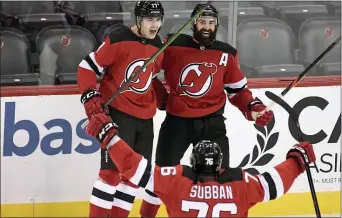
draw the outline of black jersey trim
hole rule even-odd
[[[110,41],[111,44],[130,41],[141,42],[142,44],[143,40],[145,43],[143,44],[148,44],[153,46],[157,48],[159,48],[163,45],[162,41],[158,35],[153,39],[144,39],[136,35],[131,31],[130,27],[124,26],[123,26],[111,32],[108,37],[109,37]]]
[[[197,43],[194,41],[192,36],[184,34],[180,34],[177,39],[170,44],[170,47],[174,46],[178,46],[188,48],[194,48],[200,50],[201,50],[201,45]],[[231,55],[236,56],[237,52],[237,50],[229,44],[218,40],[216,40],[212,45],[207,47],[205,45],[205,50],[213,50],[220,51],[226,53],[233,54]],[[168,34],[167,37],[168,39],[172,37],[174,35],[172,34]]]

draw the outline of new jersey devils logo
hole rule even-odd
[[[268,32],[269,34],[268,29],[261,29],[259,33],[261,39],[267,39],[268,37]]]
[[[72,38],[71,37],[71,36],[66,35],[62,37],[61,40],[61,47],[68,47],[70,44]]]
[[[182,73],[181,71],[179,83],[177,88],[177,92],[181,95],[187,95],[195,98],[200,97],[206,94],[210,89],[213,83],[213,76],[217,71],[217,67],[216,65],[212,63],[208,63],[204,62],[205,63],[194,63],[190,64],[183,68]]]
[[[328,27],[328,28],[325,29],[325,38],[328,39],[326,38],[331,38],[333,35],[333,29]]]
[[[137,93],[141,94],[147,92],[151,84],[153,75],[152,74],[154,69],[151,66],[152,64],[147,67],[147,68],[143,69],[143,71],[135,80],[131,81],[127,88],[123,92],[130,90]],[[124,82],[125,82],[125,84],[133,73],[134,73],[143,66],[146,60],[147,59],[138,59],[134,61],[126,68],[124,81],[121,83],[121,87]]]

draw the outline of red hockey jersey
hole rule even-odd
[[[165,79],[167,84],[170,88],[166,106],[166,111],[171,114],[183,117],[201,117],[215,112],[222,108],[226,102],[226,95],[224,90],[227,91],[230,102],[237,107],[244,113],[246,112],[248,103],[253,100],[252,94],[247,88],[247,81],[239,67],[237,51],[228,44],[220,41],[216,41],[209,47],[202,46],[195,42],[191,36],[181,34],[164,52],[163,67],[165,74]]]
[[[108,150],[111,158],[124,177],[136,185],[147,189],[156,194],[166,206],[169,217],[247,217],[249,208],[260,202],[264,202],[276,199],[280,197],[289,190],[295,179],[300,173],[296,160],[291,158],[287,160],[268,171],[256,176],[251,175],[239,168],[232,168],[224,169],[218,178],[218,181],[193,183],[197,176],[190,167],[181,165],[166,167],[153,166],[149,164],[146,159],[139,154],[134,152],[126,143],[117,136],[114,136],[110,143],[111,147]]]
[[[95,90],[98,77],[103,75],[99,90],[104,101],[108,100],[113,93],[117,91],[128,78],[146,62],[162,45],[162,40],[157,36],[154,40],[146,39],[142,39],[134,34],[130,28],[123,26],[111,33],[104,41],[97,51],[91,53],[79,64],[77,76],[79,89],[81,93],[90,88]],[[160,56],[144,70],[136,80],[131,82],[127,88],[111,102],[111,106],[123,112],[142,119],[150,119],[156,114],[156,97],[154,91],[151,87],[153,76],[161,70],[161,62],[164,54],[160,54]]]

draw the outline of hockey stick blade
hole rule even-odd
[[[278,104],[284,109],[287,111],[292,120],[295,124],[297,128],[298,134],[298,139],[299,143],[304,141],[303,136],[303,134],[300,127],[298,115],[297,114],[291,106],[280,97],[273,93],[269,91],[265,91],[265,95],[274,102]],[[305,161],[305,166],[309,184],[312,197],[315,210],[317,218],[321,218],[321,215],[317,198],[315,188],[313,182],[312,175],[309,167],[309,163]]]
[[[133,72],[129,78],[124,82],[118,90],[114,92],[110,98],[104,103],[103,107],[107,107],[122,91],[126,89],[128,85],[138,77],[144,70],[146,68],[169,46],[181,33],[187,26],[195,21],[199,16],[209,3],[209,1],[208,1],[205,6],[205,7],[203,7],[180,28],[177,32],[173,34],[171,38],[167,40],[167,42],[154,54],[149,58],[147,62],[145,62],[143,66],[139,68],[136,72]],[[84,129],[86,128],[89,122],[87,119],[81,126],[83,130]]]
[[[299,137],[298,139],[299,141],[303,141],[302,132],[299,125],[299,121],[297,113],[294,111],[292,107],[279,96],[270,91],[266,91],[265,93],[266,97],[267,97],[271,100],[279,105],[288,112],[289,115],[295,124],[298,130]]]
[[[293,80],[289,86],[284,89],[281,93],[281,98],[285,96],[288,92],[300,82],[315,65],[329,52],[340,42],[341,38],[341,36],[340,36],[321,53],[310,65],[299,74],[297,78]],[[274,106],[273,101],[267,108],[266,110],[269,110]]]

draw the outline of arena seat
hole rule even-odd
[[[10,1],[2,1],[0,4],[1,12],[7,15],[7,26],[16,27],[21,28],[19,27],[25,26],[26,28],[41,29],[47,26],[51,25],[62,24],[66,24],[67,22],[66,18],[64,13],[55,13],[54,9],[54,5],[53,1],[20,1],[16,2]]]
[[[77,69],[79,64],[83,58],[96,49],[96,39],[89,31],[82,27],[76,26],[68,26],[59,25],[47,27],[40,31],[38,35],[36,44],[40,62],[40,79],[43,84],[53,84],[57,83],[64,84],[69,84],[76,83],[77,75]]]
[[[191,4],[187,1],[179,1],[175,3],[176,2],[168,1],[162,1],[162,3],[164,10],[164,14],[165,14],[163,27],[161,30],[161,34],[164,35],[170,32],[170,31],[172,27],[180,22],[185,22],[189,20],[192,12]]]
[[[258,18],[256,19],[251,19],[243,21],[237,28],[237,43],[236,47],[239,52],[240,65],[245,74],[250,77],[286,77],[297,76],[304,68],[304,66],[296,64],[294,52],[294,38],[293,33],[288,25],[279,20],[271,18]]]
[[[246,19],[254,18],[258,18],[265,17],[265,15],[263,9],[264,8],[252,6],[249,2],[238,2],[238,17],[237,22],[239,23]],[[228,26],[229,6],[229,2],[227,1],[211,1],[211,4],[219,11],[220,25],[222,27],[227,28]],[[208,1],[191,1],[190,4],[190,12],[197,4],[202,3],[200,4],[204,4]]]
[[[264,8],[265,14],[268,16],[279,19],[283,21],[290,26],[294,34],[295,38],[295,44],[298,48],[298,42],[297,40],[298,36],[298,32],[301,25],[305,20],[311,18],[311,17],[328,16],[328,11],[326,5],[320,4],[315,4],[314,2],[306,1],[286,1],[280,2],[275,1],[271,2],[260,2],[259,5]]]
[[[169,32],[170,33],[175,33],[187,22],[180,22],[182,23],[178,23],[173,26]],[[185,28],[181,33],[192,36],[193,34],[193,30],[192,32],[191,26],[189,26]]]
[[[104,40],[112,31],[116,31],[115,30],[124,26],[123,24],[114,24],[112,25],[105,29],[105,30],[102,36],[101,41],[105,41]]]
[[[317,2],[315,1],[316,4],[322,4],[326,6],[329,13],[329,16],[336,16],[336,12],[337,10],[341,10],[341,1],[317,1]],[[340,15],[339,18],[341,17]]]
[[[335,16],[339,18],[341,18],[341,8],[337,8],[335,11]]]
[[[265,17],[264,11],[263,8],[259,7],[240,7],[239,5],[238,9],[237,22],[238,24],[247,19],[257,18],[261,18]]]
[[[39,77],[38,73],[33,73],[30,63],[30,54],[31,50],[29,42],[25,35],[19,31],[15,29],[6,27],[0,27],[0,57],[1,55],[0,69],[1,73],[0,78],[0,82],[2,86],[27,85],[37,85],[39,82]]]
[[[299,32],[300,52],[300,59],[307,65],[313,61],[337,38],[341,35],[341,20],[331,17],[318,17],[306,20],[301,27]],[[316,68],[317,75],[341,75],[341,43],[339,43],[320,61]]]
[[[100,41],[102,35],[104,30],[109,26],[116,23],[122,23],[125,21],[129,21],[132,19],[131,12],[127,11],[123,12],[123,9],[120,1],[59,1],[56,5],[57,10],[62,12],[66,14],[70,23],[74,25],[79,25],[84,27],[89,30],[92,34],[96,36],[97,40]]]

